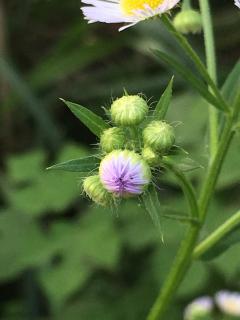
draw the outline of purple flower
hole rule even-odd
[[[240,293],[237,292],[221,291],[217,293],[215,299],[218,306],[221,311],[228,315],[240,317]]]
[[[149,183],[151,179],[151,173],[150,168],[140,155],[132,151],[126,150],[115,150],[108,154],[101,162],[99,170],[100,179],[104,187],[110,192],[119,197],[123,197],[131,195],[139,195],[143,192],[145,188]]]
[[[235,2],[234,2],[237,7],[240,8],[240,0],[235,0]]]

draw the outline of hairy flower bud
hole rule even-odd
[[[150,146],[153,150],[163,154],[167,153],[173,145],[175,140],[175,137],[173,127],[163,121],[152,121],[143,131],[143,138],[145,146]]]
[[[85,180],[83,182],[83,188],[88,197],[96,203],[102,206],[106,206],[110,204],[111,200],[111,196],[109,192],[104,188],[100,180],[100,179],[99,175],[95,175],[85,178]]]
[[[155,166],[159,164],[160,157],[159,156],[152,148],[146,146],[142,149],[142,153],[141,153],[144,160],[151,166]]]
[[[115,124],[119,126],[128,126],[137,125],[141,123],[144,119],[146,116],[148,112],[148,107],[147,103],[144,99],[137,95],[126,95],[116,100],[112,103],[110,113],[111,111],[111,117]]]
[[[174,19],[173,23],[177,31],[181,33],[185,34],[194,33],[192,34],[200,33],[202,29],[202,20],[201,16],[199,12],[191,9],[187,10],[184,10],[177,14]]]
[[[196,299],[187,306],[185,310],[184,316],[184,320],[204,320],[206,316],[210,315],[214,307],[213,300],[209,297],[205,296],[207,297],[201,297]]]
[[[124,147],[126,140],[124,131],[120,128],[114,127],[106,130],[105,130],[101,136],[100,141],[100,145],[103,151],[107,153],[117,149],[121,149]]]
[[[104,187],[116,197],[123,197],[136,196],[142,194],[151,180],[151,171],[149,165],[145,162],[141,156],[133,151],[125,150],[115,150],[110,153],[101,161],[99,171],[100,179]]]

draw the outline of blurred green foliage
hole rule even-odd
[[[117,212],[95,207],[82,196],[81,177],[72,173],[46,172],[44,168],[53,163],[88,155],[90,151],[88,145],[99,142],[72,115],[57,98],[61,97],[78,102],[102,115],[102,106],[108,106],[112,98],[122,94],[124,88],[133,93],[143,92],[152,101],[157,101],[172,75],[171,71],[159,66],[148,50],[149,46],[173,53],[186,64],[186,59],[164,29],[157,21],[143,23],[131,30],[119,34],[115,26],[87,25],[83,20],[79,10],[79,1],[0,0],[1,20],[0,32],[3,36],[0,45],[0,84],[2,89],[0,95],[0,157],[0,278],[1,288],[0,319],[74,319],[93,320],[144,319],[168,271],[186,225],[173,220],[163,219],[164,244],[146,213],[138,203],[131,201],[122,204]],[[194,182],[201,181],[208,153],[206,124],[207,120],[206,108],[195,92],[188,91],[179,77],[175,77],[174,96],[167,119],[175,125],[177,134],[177,144],[183,146],[200,168],[189,173]],[[183,283],[167,319],[181,319],[184,306],[196,296],[215,293],[219,289],[226,288],[240,290],[239,244],[233,246],[221,256],[207,263],[200,261],[195,263]],[[239,208],[240,154],[239,134],[229,153],[202,237],[206,235]],[[220,64],[220,82],[225,78],[239,54],[239,33],[235,32],[239,25],[239,14],[231,3],[213,1],[214,15]],[[160,176],[160,187],[159,196],[162,206],[170,206],[174,210],[185,212],[186,208],[181,192],[174,177],[165,174]],[[203,52],[201,37],[191,38],[199,53]]]

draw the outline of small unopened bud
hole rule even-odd
[[[160,157],[159,156],[152,148],[145,146],[142,150],[142,156],[145,161],[151,166],[155,166],[159,164]]]
[[[111,200],[111,196],[109,192],[104,188],[100,180],[100,179],[99,175],[95,175],[85,178],[85,180],[83,182],[83,188],[88,197],[96,203],[102,206],[106,206],[110,204]]]
[[[146,188],[151,180],[151,171],[149,165],[145,162],[141,156],[133,151],[125,150],[115,150],[108,154],[101,162],[99,170],[100,179],[104,187],[116,197],[122,197],[137,196],[143,193]]]
[[[161,154],[166,154],[170,149],[173,145],[175,141],[175,137],[173,127],[163,121],[152,121],[143,131],[143,138],[145,146],[151,147],[153,150],[158,152]]]
[[[123,129],[115,127],[111,128],[110,128],[104,131],[100,139],[100,145],[103,151],[107,153],[117,149],[122,149],[124,146],[126,142],[125,134],[123,130]]]
[[[205,296],[207,297],[201,297],[196,299],[187,306],[185,310],[184,316],[184,320],[203,320],[208,316],[210,315],[214,307],[214,305],[213,300],[209,297]]]
[[[137,125],[141,123],[144,119],[146,116],[148,112],[148,105],[146,101],[141,97],[137,95],[126,95],[116,100],[112,103],[110,113],[111,111],[111,117],[115,124],[121,126],[128,126]]]
[[[184,10],[177,14],[174,18],[173,23],[177,31],[181,33],[185,34],[194,33],[192,34],[200,33],[202,29],[202,21],[201,14],[197,11],[190,9],[188,10]]]

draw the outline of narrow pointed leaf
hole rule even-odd
[[[240,59],[235,65],[234,67],[228,76],[225,82],[222,87],[222,94],[225,98],[227,100],[231,103],[233,102],[238,91],[240,87]]]
[[[109,128],[110,127],[102,118],[83,106],[61,99],[68,107],[77,118],[94,134],[98,137],[100,138],[101,135],[104,130]]]
[[[142,197],[143,202],[145,209],[149,214],[154,224],[158,229],[160,232],[163,241],[163,236],[161,223],[160,219],[161,205],[158,196],[156,188],[152,185],[149,189]]]
[[[196,52],[192,47],[188,41],[186,37],[179,32],[177,31],[172,22],[167,15],[167,14],[162,15],[162,20],[165,25],[178,42],[179,44],[195,65],[196,68],[203,79],[211,88],[215,96],[219,103],[226,112],[229,108],[221,94],[221,93],[213,80],[210,76],[206,67]]]
[[[92,157],[87,157],[76,159],[71,160],[54,165],[46,169],[49,170],[59,170],[71,172],[89,172],[93,170],[97,169],[98,166],[100,162],[100,160],[94,156],[90,156]]]
[[[217,99],[210,93],[206,85],[198,78],[188,69],[183,65],[181,64],[175,59],[171,57],[167,54],[161,51],[157,50],[153,50],[153,53],[158,57],[165,63],[174,69],[181,75],[183,79],[196,89],[200,94],[202,96],[211,104],[215,106],[217,109],[224,110],[224,109],[223,105],[219,103]]]
[[[172,77],[166,89],[162,95],[158,103],[157,104],[153,114],[155,119],[158,120],[163,120],[165,117],[169,107],[171,100],[172,96],[172,92],[173,82],[174,77]]]

